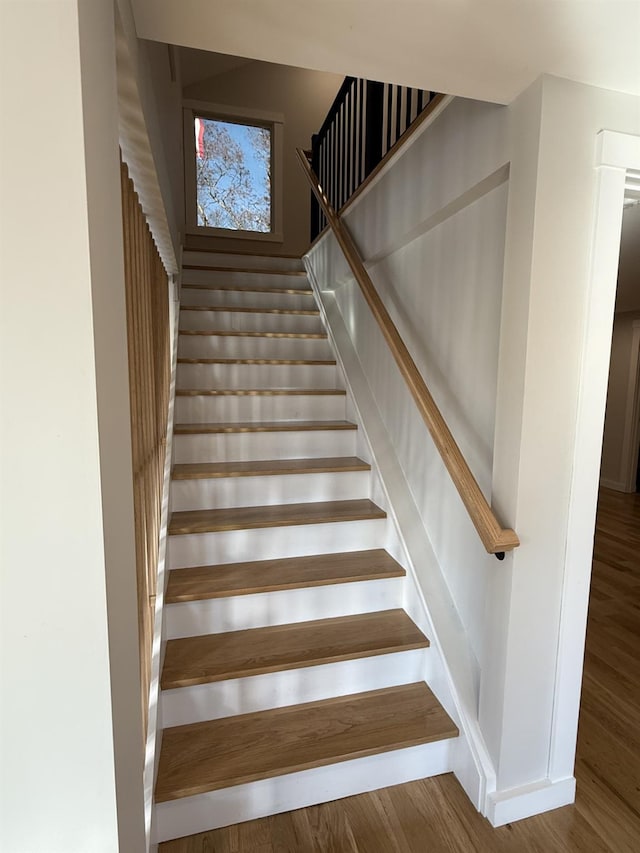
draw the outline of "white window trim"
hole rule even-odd
[[[184,138],[185,218],[185,234],[212,236],[222,238],[240,239],[256,241],[283,242],[283,144],[284,118],[283,114],[187,99],[183,103]],[[271,230],[267,232],[247,231],[201,226],[197,224],[196,201],[196,182],[194,136],[194,119],[196,115],[222,120],[244,121],[248,124],[255,122],[268,125],[272,131]]]

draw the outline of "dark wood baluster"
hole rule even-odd
[[[367,81],[367,89],[365,145],[365,177],[369,174],[381,160],[382,154],[382,123],[384,88],[384,83]]]
[[[382,153],[384,156],[391,146],[392,132],[392,115],[393,93],[393,88],[391,84],[387,84],[386,89],[386,136],[385,134],[386,144]]]
[[[365,174],[365,117],[366,113],[365,96],[365,82],[362,78],[359,82],[359,126],[358,130],[359,138],[359,162],[358,185],[364,180]]]
[[[321,229],[320,216],[321,213],[319,204],[312,191],[311,201],[310,222],[310,238],[312,242],[319,233]],[[320,146],[318,134],[312,135],[312,167],[317,174],[321,174],[320,161]]]
[[[396,105],[395,128],[395,133],[393,141],[395,145],[395,143],[399,137],[401,132],[401,106],[402,86],[396,86]]]
[[[339,179],[337,199],[339,208],[344,204],[344,189],[346,161],[345,155],[346,151],[346,137],[345,114],[345,104],[343,100],[340,109],[339,117],[340,127],[339,168]]]
[[[351,193],[352,160],[354,143],[352,131],[352,115],[351,90],[349,90],[345,99],[346,115],[346,136],[347,140],[346,153],[345,197],[345,200],[349,198]]]

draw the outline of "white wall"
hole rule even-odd
[[[496,824],[570,802],[574,796],[573,771],[609,351],[615,299],[615,271],[624,175],[618,176],[620,194],[599,221],[609,223],[601,270],[592,272],[597,190],[596,137],[602,128],[640,136],[639,99],[544,76],[506,110],[455,101],[424,135],[433,139],[433,174],[422,145],[424,160],[403,157],[347,217],[366,258],[381,252],[377,247],[388,245],[389,260],[370,269],[428,380],[436,385],[442,406],[484,487],[491,463],[491,498],[501,522],[517,531],[522,544],[501,563],[474,554],[469,533],[435,467],[423,464],[426,442],[410,415],[387,357],[380,353],[344,266],[329,244],[319,243],[310,256],[325,287],[335,287],[387,425],[423,508],[425,522],[479,663],[479,722],[496,772],[496,789],[488,798],[485,811]],[[509,160],[508,200],[505,220],[503,188],[498,187],[422,238],[416,223],[422,216],[423,228],[439,220],[434,210]],[[495,401],[495,441],[491,441],[491,404],[465,412],[463,360],[454,354],[458,347],[468,356],[473,377]],[[459,109],[487,118],[434,142]],[[500,337],[496,363],[493,339],[468,341],[475,316],[485,332]],[[444,525],[454,518],[461,544],[448,541]],[[478,291],[489,298],[490,320],[481,313]],[[401,248],[403,230],[417,238],[409,247]],[[458,316],[450,308],[448,295],[456,293]],[[505,240],[503,287],[499,258]],[[447,503],[447,512],[438,516],[438,501]]]
[[[141,715],[138,673],[128,396],[126,365],[112,1],[2,4],[2,116],[6,126],[33,130],[3,135],[0,239],[2,288],[0,381],[1,417],[0,525],[2,557],[2,672],[0,846],[9,853],[89,853],[143,850]],[[44,69],[50,97],[41,94]]]
[[[383,177],[350,208],[345,218],[365,259],[377,258],[368,264],[371,277],[484,492],[490,498],[507,196],[507,110],[500,107],[456,99]],[[486,554],[387,348],[332,236],[326,237],[309,253],[313,268],[324,289],[333,289],[384,421],[462,621],[477,665],[476,687],[486,662],[483,641],[485,584],[496,560]]]
[[[283,187],[284,206],[283,213],[284,243],[275,243],[234,239],[215,239],[215,247],[234,252],[248,250],[268,254],[303,254],[309,246],[309,232],[310,190],[296,157],[296,147],[310,148],[312,134],[318,131],[344,78],[337,75],[311,71],[263,62],[252,62],[184,88],[185,98],[238,107],[243,107],[284,114]]]
[[[498,772],[498,789],[514,798],[536,779],[542,784],[561,785],[572,776],[582,664],[610,340],[614,306],[616,245],[606,247],[607,267],[592,275],[597,190],[596,139],[602,127],[628,134],[640,134],[639,99],[544,76],[510,107],[512,145],[493,481],[495,503],[521,537],[522,544],[493,575],[487,598],[487,644],[493,663],[481,687],[480,716]],[[616,223],[621,219],[621,196],[604,218]]]
[[[180,76],[179,52],[174,49],[174,70],[177,78],[172,81],[168,45],[147,41],[138,41],[139,53],[138,82],[144,98],[147,129],[154,153],[154,160],[163,193],[164,204],[176,253],[178,255],[183,221],[182,216],[184,205],[182,110],[182,100]]]
[[[178,274],[179,270],[184,204],[183,159],[182,152],[182,97],[178,50],[173,51],[175,80],[172,76],[168,45],[138,40],[129,0],[114,0],[117,10],[117,60],[120,146],[155,242],[168,273]]]

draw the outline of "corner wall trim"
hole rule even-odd
[[[487,799],[487,811],[486,815],[493,826],[497,827],[573,803],[575,799],[576,780],[574,776],[553,782],[548,779],[532,784],[489,795]]]

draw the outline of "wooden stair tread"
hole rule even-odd
[[[405,576],[405,570],[382,548],[361,551],[247,562],[179,569],[170,572],[165,599],[167,604],[199,600],[268,592],[290,589],[400,577]]]
[[[243,313],[277,315],[282,315],[319,316],[320,312],[316,309],[293,309],[271,308],[258,308],[234,306],[185,305],[181,305],[180,311],[196,311],[200,312],[205,311],[214,312]]]
[[[275,388],[239,389],[232,388],[228,389],[176,389],[176,396],[301,396],[327,396],[334,395],[342,396],[346,395],[346,389],[326,388]]]
[[[301,474],[366,471],[370,470],[370,465],[357,457],[328,457],[326,458],[309,458],[221,462],[217,463],[184,463],[175,465],[172,474],[174,480],[261,476],[287,474]]]
[[[262,528],[386,518],[386,513],[367,498],[354,500],[303,503],[217,509],[180,511],[172,514],[169,525],[169,535],[191,534]]]
[[[327,333],[278,332],[257,331],[219,330],[188,330],[180,329],[178,334],[193,336],[216,336],[274,338],[279,339],[283,338],[302,339],[327,339]]]
[[[313,291],[309,288],[279,288],[255,285],[219,284],[183,284],[182,289],[188,288],[189,289],[219,291],[231,291],[257,293],[271,293],[281,295],[298,295],[313,296]]]
[[[183,264],[183,270],[204,270],[212,272],[237,273],[243,274],[248,273],[263,275],[306,277],[307,273],[303,270],[270,269],[246,267],[242,268],[238,267],[211,266],[207,265],[188,264]],[[197,252],[203,250],[193,249],[186,249],[185,251]]]
[[[323,619],[169,640],[167,644],[161,683],[162,690],[180,688],[225,680],[429,647],[429,641],[402,609]]]
[[[213,358],[181,357],[177,359],[177,364],[211,364],[234,365],[249,365],[306,366],[335,366],[337,363],[335,359],[296,359],[262,358]]]
[[[455,737],[459,731],[423,682],[294,706],[171,728],[164,731],[155,796],[156,802],[163,802],[279,775]]]
[[[301,421],[291,420],[292,421],[245,422],[193,423],[175,424],[173,433],[179,435],[192,434],[245,433],[305,431],[344,430],[357,430],[357,424],[344,420]]]

